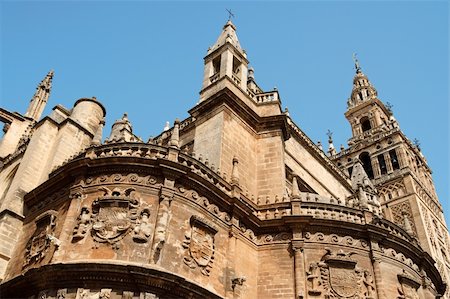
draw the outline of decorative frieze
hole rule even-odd
[[[217,205],[210,203],[210,202],[206,197],[202,196],[201,196],[194,190],[188,190],[183,187],[184,186],[179,186],[178,189],[180,194],[184,196],[186,198],[197,204],[223,221],[229,224],[231,220],[231,216],[226,212],[221,211]]]
[[[88,177],[83,181],[83,185],[90,186],[112,184],[122,183],[139,185],[146,186],[153,186],[161,184],[162,182],[161,180],[153,176],[149,175],[143,175],[135,173],[124,174],[118,173],[114,173],[116,174],[103,175],[92,177]]]
[[[304,232],[304,238],[306,242],[317,243],[331,244],[342,245],[355,248],[368,249],[369,247],[367,240],[362,239],[357,239],[350,236],[345,236],[334,234],[327,234],[320,232]]]

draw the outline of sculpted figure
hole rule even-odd
[[[375,296],[375,286],[374,282],[373,277],[369,271],[365,269],[364,274],[364,278],[363,283],[365,287],[366,291],[365,290],[365,295],[367,299],[374,298]]]
[[[315,262],[310,264],[309,270],[307,273],[307,279],[310,283],[310,290],[307,292],[310,294],[319,294],[321,293],[319,289],[320,284],[320,269],[317,263],[316,264]]]
[[[84,206],[81,210],[80,216],[78,218],[78,224],[75,228],[73,234],[73,239],[78,240],[84,238],[89,228],[91,220],[91,216],[88,208]]]
[[[152,227],[150,223],[149,224],[149,219],[150,213],[148,209],[144,209],[141,213],[141,217],[138,221],[138,225],[134,228],[134,234],[133,239],[138,242],[147,242],[152,232]]]

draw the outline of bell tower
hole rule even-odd
[[[350,123],[352,130],[352,138],[349,142],[349,145],[357,142],[366,135],[380,130],[382,126],[387,126],[392,115],[391,111],[378,98],[377,91],[371,83],[366,75],[362,72],[358,61],[355,56],[355,65],[356,73],[353,80],[353,86],[351,95],[347,102],[347,111],[345,112],[345,116]]]
[[[228,20],[215,44],[208,49],[207,55],[204,59],[204,73],[200,102],[205,99],[204,92],[218,81],[225,77],[230,79],[243,90],[245,91],[247,86],[248,68],[248,63],[246,52],[242,49],[236,34],[236,26],[229,20]]]
[[[385,218],[395,223],[417,239],[422,247],[435,259],[438,268],[444,280],[450,286],[450,244],[447,226],[444,218],[442,206],[437,196],[431,174],[432,172],[418,144],[410,141],[401,130],[393,114],[391,107],[386,105],[378,98],[377,91],[370,82],[368,78],[361,70],[359,63],[355,58],[356,73],[354,77],[351,95],[347,102],[347,109],[345,116],[351,125],[352,136],[348,141],[348,149],[342,148],[340,152],[330,156],[340,168],[351,176],[360,162],[368,177],[377,190],[379,199]]]

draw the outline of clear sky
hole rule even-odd
[[[107,108],[107,123],[104,137],[109,134],[110,125],[127,111],[135,132],[144,139],[159,134],[165,122],[188,117],[187,111],[198,101],[203,73],[203,59],[209,46],[215,42],[228,17],[226,9],[231,9],[235,15],[234,21],[242,47],[246,50],[258,84],[264,89],[278,88],[284,107],[288,106],[291,116],[312,140],[327,144],[326,130],[332,129],[336,148],[346,143],[351,134],[350,127],[344,116],[354,74],[352,53],[357,52],[363,70],[377,90],[380,99],[393,105],[394,114],[402,130],[411,140],[417,138],[432,170],[439,197],[445,208],[446,218],[450,220],[449,187],[449,9],[447,1],[286,1],[229,1],[225,2],[189,1],[4,1],[0,2],[0,46],[1,54],[0,107],[24,113],[37,85],[50,69],[55,69],[52,94],[45,113],[58,103],[70,109],[78,98],[96,96]]]

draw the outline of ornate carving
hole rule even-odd
[[[112,289],[101,289],[101,290],[99,294],[99,299],[109,299],[111,297],[111,293]]]
[[[363,239],[355,239],[350,236],[345,236],[334,234],[325,234],[321,232],[314,232],[316,233],[309,232],[305,232],[304,237],[307,241],[317,243],[317,242],[331,244],[336,244],[354,247],[357,248],[368,249],[368,242]]]
[[[130,291],[124,291],[122,295],[122,299],[133,299],[134,292]]]
[[[73,234],[73,241],[77,241],[82,239],[85,237],[91,226],[91,214],[88,207],[85,206],[81,208],[81,210],[80,214],[77,219],[77,223],[74,229]]]
[[[30,265],[41,261],[49,252],[53,242],[57,240],[53,235],[55,229],[56,223],[57,212],[53,210],[50,210],[37,217],[35,222],[36,228],[33,234],[29,240],[26,246],[25,255],[25,262],[23,267],[26,267]]]
[[[107,175],[103,175],[95,177],[89,177],[84,180],[84,185],[97,185],[111,183],[115,183],[119,182],[140,185],[149,186],[158,184],[162,183],[155,177],[150,175],[144,176],[135,173],[131,173],[126,175],[124,174],[120,174],[116,173],[116,174]]]
[[[406,200],[402,202],[394,205],[390,205],[390,207],[392,214],[393,218],[393,222],[398,225],[405,229],[405,230],[408,229],[406,223],[410,223],[409,224],[414,234],[417,234],[411,207],[408,201]],[[408,221],[406,222],[405,221],[405,217],[406,217]]]
[[[155,232],[153,248],[153,262],[156,263],[159,261],[161,250],[164,245],[166,237],[166,231],[169,220],[169,216],[170,206],[172,198],[167,196],[162,195],[160,201],[157,218]]]
[[[404,269],[402,273],[397,275],[399,282],[398,291],[398,295],[397,299],[419,299],[419,297],[417,291],[420,285],[420,283],[414,279],[414,277],[410,275],[409,275]]]
[[[310,264],[309,270],[307,273],[307,279],[309,283],[308,289],[308,294],[313,295],[320,295],[322,292],[319,288],[321,285],[320,277],[321,273],[318,263],[314,262]]]
[[[158,297],[154,294],[146,292],[141,292],[140,294],[140,298],[138,299],[157,299],[160,297]]]
[[[220,211],[219,207],[214,204],[210,203],[208,199],[205,197],[199,195],[196,191],[192,190],[187,190],[183,187],[181,186],[178,188],[179,192],[187,198],[201,206],[208,211],[222,220],[228,223],[230,223],[231,219],[230,215],[228,213]]]
[[[324,294],[326,298],[330,298],[366,299],[373,298],[375,288],[372,276],[368,270],[364,271],[356,266],[357,262],[352,259],[353,252],[346,253],[341,250],[334,253],[329,249],[326,248],[327,252],[322,258],[320,262],[314,262],[310,264],[307,274],[308,286],[308,294],[312,296],[318,296]]]
[[[190,220],[191,229],[185,235],[186,239],[183,243],[183,247],[187,250],[184,259],[185,264],[192,268],[200,267],[203,275],[209,276],[214,258],[215,245],[214,244],[214,236],[217,232],[216,228],[205,220],[195,216],[192,216]]]
[[[67,294],[67,289],[59,289],[57,292],[56,299],[65,299]]]
[[[137,224],[134,229],[134,233],[133,240],[144,243],[148,241],[152,233],[152,227],[150,223],[149,224],[150,210],[146,208],[145,207],[140,214],[140,218],[137,220]]]
[[[120,240],[132,230],[132,224],[135,224],[137,217],[137,209],[139,205],[139,201],[132,195],[136,190],[132,188],[126,189],[123,193],[117,188],[111,191],[106,188],[102,188],[105,192],[105,196],[100,197],[92,203],[92,228],[91,233],[95,241],[102,243],[106,243],[113,244]]]
[[[271,234],[266,234],[259,236],[258,235],[257,241],[258,239],[258,244],[262,244],[279,243],[285,243],[292,239],[292,234],[287,232],[283,232],[279,233]]]
[[[384,246],[380,245],[379,247],[382,254],[386,256],[394,259],[400,262],[414,270],[414,271],[419,272],[420,270],[419,266],[413,262],[410,258],[408,258],[402,253],[397,253],[394,249],[390,248],[385,248]]]

